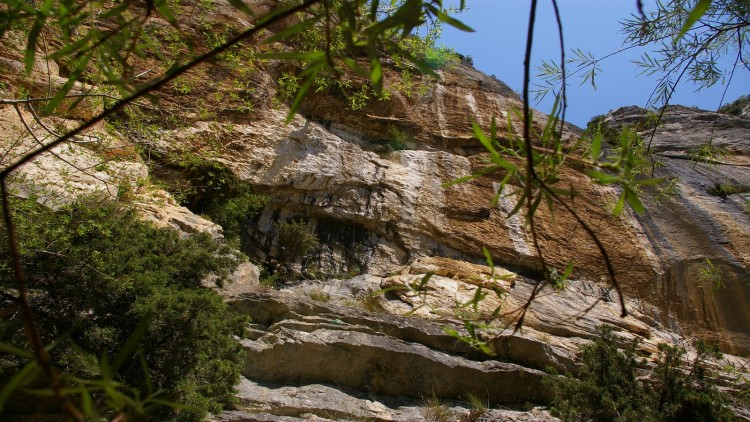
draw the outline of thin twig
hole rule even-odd
[[[562,110],[560,122],[560,138],[562,138],[566,118],[567,104],[567,85],[565,51],[563,27],[561,18],[558,7],[557,0],[551,0],[553,7],[557,24],[560,47],[561,61],[561,76],[562,80],[561,95]]]
[[[67,160],[56,153],[52,150],[48,150],[47,152],[66,164],[83,173],[103,183],[107,186],[109,186],[109,183],[95,175],[90,173]],[[24,118],[17,104],[14,104],[14,107],[22,123],[25,128],[29,133],[36,143],[43,147],[44,143],[39,139],[27,123]]]
[[[550,274],[539,243],[534,220],[533,189],[533,180],[539,180],[534,167],[532,142],[530,134],[531,130],[530,107],[529,103],[531,56],[536,13],[537,7],[537,0],[532,0],[529,18],[524,66],[523,101],[523,108],[524,112],[523,119],[524,126],[523,131],[524,141],[526,148],[526,166],[527,176],[524,184],[527,211],[526,212],[526,218],[530,228],[535,249],[539,258],[544,279],[535,286],[516,324],[514,332],[518,331],[522,326],[528,309],[536,296],[549,278]]]

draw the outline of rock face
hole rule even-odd
[[[395,421],[447,420],[496,421],[513,421],[550,422],[560,420],[550,416],[548,412],[537,408],[527,412],[501,409],[477,409],[467,408],[465,403],[435,402],[426,407],[424,402],[390,398],[385,396],[364,395],[339,387],[335,388],[323,385],[311,385],[296,387],[265,385],[243,379],[238,388],[239,407],[245,409],[222,413],[213,419],[218,422],[289,421],[315,420],[319,421],[340,420]]]
[[[262,260],[277,253],[276,224],[295,217],[307,221],[322,242],[319,249],[299,264],[323,276],[365,273],[383,276],[426,255],[473,262],[484,262],[483,246],[498,264],[537,279],[539,266],[528,229],[519,215],[507,217],[515,202],[515,188],[508,186],[495,207],[492,203],[499,178],[486,177],[448,187],[444,184],[475,172],[482,166],[482,151],[469,137],[471,121],[487,125],[493,115],[502,116],[520,102],[500,83],[460,64],[442,73],[443,81],[430,83],[427,95],[421,98],[400,97],[353,112],[336,96],[314,95],[303,109],[306,115],[285,126],[278,124],[285,114],[284,108],[266,111],[246,121],[235,120],[229,130],[216,124],[199,122],[189,128],[165,133],[157,147],[202,149],[201,138],[224,145],[217,158],[256,189],[272,198],[250,233],[259,246],[256,257]],[[578,192],[572,204],[594,230],[609,253],[626,296],[656,305],[650,317],[662,324],[721,344],[724,351],[741,354],[750,352],[747,271],[748,249],[746,198],[734,192],[726,199],[706,193],[718,182],[747,187],[747,119],[722,116],[714,126],[711,113],[674,108],[652,142],[665,164],[659,175],[679,177],[679,193],[664,206],[651,203],[645,216],[628,215],[614,222],[605,207],[616,200],[616,190],[591,184],[586,176],[572,168],[562,171],[562,185]],[[600,282],[607,275],[599,252],[576,220],[559,206],[553,220],[546,210],[540,210],[537,221],[541,246],[547,260],[561,270],[572,260],[578,279]],[[713,130],[716,145],[728,148],[734,155],[713,166],[681,159]],[[708,260],[719,268],[728,287],[711,294],[711,288],[696,281],[707,268]],[[396,127],[412,136],[411,150],[387,151],[388,127]],[[615,112],[613,123],[634,121],[639,115],[618,119]]]
[[[650,288],[663,308],[662,323],[678,325],[683,331],[720,344],[725,351],[747,355],[750,350],[750,282],[750,207],[750,119],[676,106],[668,109],[660,127],[655,130],[645,129],[640,133],[652,144],[661,165],[656,170],[656,176],[674,180],[675,190],[673,195],[662,199],[658,205],[654,193],[648,194],[648,213],[636,217],[657,257],[661,273]],[[604,121],[614,125],[644,122],[645,111],[633,106],[611,112]],[[694,152],[710,143],[713,147],[713,155],[699,159]]]
[[[465,345],[442,333],[438,325],[384,315],[380,317],[333,305],[317,304],[302,300],[284,303],[267,296],[254,296],[234,303],[241,310],[257,317],[252,320],[270,323],[261,337],[244,343],[248,351],[245,375],[259,381],[288,384],[328,383],[389,396],[428,397],[432,394],[442,398],[460,399],[469,394],[490,399],[492,405],[531,402],[547,402],[550,398],[549,391],[541,385],[543,372],[508,363],[470,360],[453,354],[459,351],[467,352]],[[431,348],[415,341],[414,337],[430,338]],[[286,317],[291,312],[295,317]],[[260,319],[261,315],[271,319]]]
[[[557,203],[554,215],[541,206],[536,216],[539,244],[548,263],[561,271],[572,261],[576,268],[567,288],[559,293],[548,286],[537,291],[541,279],[539,259],[523,214],[510,215],[518,197],[517,185],[497,193],[502,176],[494,173],[448,187],[450,181],[475,173],[487,163],[485,151],[472,135],[472,122],[487,130],[493,117],[511,123],[503,141],[519,136],[521,125],[511,109],[521,107],[520,99],[505,84],[460,63],[440,70],[441,79],[415,78],[420,94],[407,94],[398,86],[399,73],[385,67],[389,101],[371,101],[361,110],[351,110],[339,93],[313,93],[290,124],[283,123],[289,108],[280,101],[276,84],[286,65],[269,60],[242,73],[240,98],[252,102],[254,112],[230,110],[238,71],[209,65],[184,75],[193,92],[159,91],[160,106],[176,117],[149,135],[117,131],[103,125],[21,168],[12,183],[19,193],[54,206],[91,191],[132,200],[149,220],[189,233],[200,229],[221,238],[221,228],[183,208],[148,178],[160,157],[187,154],[223,164],[256,192],[271,197],[261,214],[245,228],[245,251],[257,262],[269,262],[285,254],[279,240],[279,223],[292,220],[304,221],[321,242],[314,251],[291,261],[308,280],[273,293],[258,286],[260,271],[254,264],[243,265],[222,293],[236,310],[252,316],[251,337],[242,342],[248,353],[238,409],[215,417],[221,421],[292,420],[441,420],[432,413],[448,411],[447,420],[554,420],[539,408],[528,412],[472,409],[465,401],[468,392],[489,406],[531,407],[549,402],[550,391],[540,382],[546,367],[564,371],[576,368],[575,352],[594,335],[599,324],[611,324],[623,342],[638,337],[643,356],[652,356],[660,342],[687,344],[695,338],[718,342],[734,366],[747,370],[750,351],[750,217],[747,203],[750,190],[750,119],[673,106],[651,140],[649,129],[643,130],[662,163],[655,175],[674,179],[675,194],[663,200],[657,192],[644,192],[649,211],[613,220],[607,207],[618,198],[616,189],[595,185],[573,166],[561,169],[559,187],[577,192],[569,203],[594,231],[611,256],[630,316],[622,317],[616,293],[606,281],[606,269],[598,249],[575,218]],[[1,165],[6,166],[34,146],[96,114],[100,106],[86,99],[77,108],[37,120],[28,110],[0,105]],[[56,62],[38,60],[29,78],[23,78],[23,47],[0,39],[0,93],[16,86],[38,94],[64,79]],[[470,334],[459,321],[466,316],[488,323],[479,338],[495,355],[491,358],[456,339]],[[226,25],[248,26],[227,2],[219,1],[211,19]],[[610,125],[641,124],[643,110],[625,107],[606,117]],[[716,155],[713,163],[689,160],[693,151],[709,141],[732,155]],[[274,1],[256,0],[250,5],[262,14]],[[147,58],[133,68],[143,72],[159,64]],[[580,133],[574,128],[566,128],[564,140],[572,143]],[[481,289],[489,295],[475,307],[470,303]],[[535,111],[533,124],[542,128],[547,118]],[[523,314],[524,329],[513,334],[514,323]],[[148,152],[146,159],[136,154],[136,146]],[[446,402],[429,404],[433,396]],[[425,279],[425,290],[414,289]],[[86,92],[83,84],[71,92]]]

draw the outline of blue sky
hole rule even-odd
[[[462,32],[446,25],[440,42],[462,54],[472,56],[476,68],[501,80],[517,91],[521,91],[523,83],[523,62],[530,2],[526,0],[466,0],[469,10],[456,16],[477,31],[473,33]],[[567,119],[576,125],[585,127],[590,118],[621,106],[632,105],[644,106],[657,83],[657,78],[639,74],[639,69],[631,61],[640,57],[645,50],[641,48],[622,53],[601,62],[602,73],[597,76],[595,91],[589,83],[579,86],[580,80],[575,78],[569,85]],[[558,0],[565,33],[566,51],[576,47],[600,57],[621,49],[624,39],[619,21],[636,12],[636,0]],[[559,38],[550,1],[540,0],[532,63],[538,66],[543,59],[559,61]],[[719,83],[709,89],[696,92],[696,86],[685,84],[679,87],[671,103],[716,110],[726,86]],[[741,95],[750,94],[750,72],[737,71],[729,87],[724,102],[732,101]],[[550,112],[551,99],[534,106],[541,111]],[[655,0],[647,0],[643,2],[647,9]]]

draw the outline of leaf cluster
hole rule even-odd
[[[386,2],[375,0],[324,0],[311,3],[311,7],[299,14],[299,22],[263,41],[268,44],[280,41],[289,42],[292,49],[261,54],[259,58],[272,59],[296,60],[299,70],[295,75],[299,80],[299,85],[291,105],[289,120],[311,88],[321,85],[320,79],[338,79],[347,74],[357,75],[367,82],[376,97],[383,98],[384,58],[389,56],[402,68],[413,66],[429,76],[437,76],[432,67],[448,60],[448,51],[437,51],[431,66],[427,61],[427,54],[433,50],[424,50],[415,54],[413,33],[428,22],[441,22],[466,31],[472,31],[469,27],[449,15],[451,10],[445,7],[442,0],[397,0]],[[460,9],[465,8],[462,0]]]
[[[138,219],[135,210],[97,198],[88,198],[54,211],[41,207],[33,201],[19,200],[14,203],[16,218],[31,298],[44,343],[49,345],[52,364],[61,374],[64,391],[80,398],[89,412],[105,415],[115,412],[142,418],[146,413],[156,418],[199,419],[208,411],[217,411],[230,400],[241,369],[241,349],[232,337],[243,333],[243,319],[230,313],[217,293],[201,286],[202,279],[211,274],[225,278],[241,259],[226,247],[216,243],[206,234],[198,234],[184,239],[171,229],[158,229]],[[6,381],[24,379],[15,386],[24,387],[19,394],[44,395],[49,391],[31,369],[39,364],[25,352],[0,358],[0,378]],[[11,314],[1,322],[0,342],[25,351],[22,318]],[[3,262],[0,273],[4,313],[14,307],[15,286],[9,266]],[[12,402],[5,402],[6,409],[21,412],[35,409],[12,409]],[[177,405],[165,409],[163,404],[171,402]]]
[[[750,95],[743,95],[738,98],[732,102],[723,106],[719,108],[718,112],[736,116],[740,116],[750,103]]]
[[[675,88],[686,76],[701,89],[709,87],[721,81],[730,80],[735,71],[741,68],[750,40],[750,3],[746,0],[671,0],[655,3],[654,8],[643,16],[634,16],[623,21],[623,30],[626,35],[626,45],[639,45],[654,44],[657,51],[653,54],[645,54],[634,63],[639,66],[643,74],[660,75],[660,80],[650,99],[649,104],[660,106],[668,103]],[[732,66],[725,68],[721,67],[718,59],[722,56],[736,57]]]
[[[636,340],[627,343],[622,351],[618,347],[618,340],[607,325],[598,328],[598,337],[581,349],[581,367],[576,377],[569,375],[562,377],[553,372],[545,378],[544,383],[553,390],[552,413],[566,421],[680,421],[691,420],[714,421],[731,421],[736,419],[728,406],[729,398],[718,390],[709,377],[706,365],[709,360],[718,359],[720,355],[717,350],[702,343],[696,343],[696,358],[691,362],[685,361],[685,349],[661,343],[653,368],[644,375],[639,375],[639,364],[636,354],[638,344]]]
[[[175,174],[170,173],[163,168],[152,172],[160,183],[184,206],[188,207],[192,212],[203,215],[222,227],[225,238],[235,241],[241,238],[243,229],[269,201],[268,196],[255,194],[248,183],[241,180],[232,170],[222,163],[205,158],[193,153],[176,153],[164,157],[152,154],[151,158],[155,158],[164,162]]]
[[[281,222],[277,225],[278,235],[278,240],[279,260],[283,263],[295,260],[305,255],[319,246],[319,240],[313,229],[304,221],[300,220],[290,220]]]

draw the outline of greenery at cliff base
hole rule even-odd
[[[696,357],[690,363],[685,360],[686,351],[679,347],[660,343],[655,364],[652,369],[639,371],[640,363],[637,356],[637,341],[628,342],[622,350],[618,349],[618,340],[609,326],[601,326],[599,330],[599,336],[581,349],[581,366],[576,377],[570,375],[560,376],[553,372],[545,378],[544,383],[555,393],[551,408],[552,414],[566,421],[599,421],[603,422],[648,421],[732,421],[736,419],[729,407],[730,398],[715,386],[707,369],[707,362],[720,356],[715,348],[700,343],[696,344]]]
[[[200,233],[184,238],[172,229],[155,227],[138,219],[135,209],[107,199],[90,197],[52,211],[31,200],[14,200],[14,211],[28,283],[29,295],[44,342],[48,344],[53,367],[60,373],[64,391],[76,396],[87,416],[111,417],[122,413],[136,420],[147,416],[153,420],[202,420],[208,411],[217,412],[233,400],[234,387],[242,369],[242,352],[233,336],[243,336],[244,318],[231,313],[217,293],[200,285],[207,276],[224,278],[240,263],[241,257],[224,245],[216,243],[208,234]],[[21,315],[15,309],[13,298],[18,294],[10,266],[4,261],[0,266],[1,311],[8,316],[0,321],[0,339],[5,353],[0,354],[0,409],[13,414],[36,410],[25,397],[51,395],[26,344]],[[8,255],[7,242],[0,242],[0,255]],[[14,392],[7,389],[13,385],[18,389]]]

